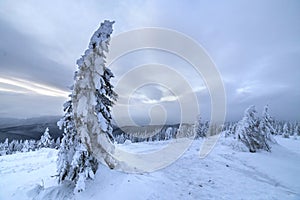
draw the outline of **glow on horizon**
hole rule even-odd
[[[31,81],[26,80],[17,78],[9,77],[10,78],[4,77],[0,77],[0,83],[1,83],[12,86],[12,87],[16,87],[21,88],[26,90],[21,90],[21,91],[16,88],[16,89],[7,88],[3,87],[4,85],[0,88],[0,91],[16,93],[21,93],[26,94],[35,93],[41,95],[56,97],[62,97],[67,98],[69,94],[68,92],[61,90],[57,88],[42,84]]]

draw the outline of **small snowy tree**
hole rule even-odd
[[[12,154],[16,152],[18,147],[19,142],[17,140],[13,140],[9,143],[8,154]]]
[[[212,123],[209,127],[207,131],[207,135],[210,136],[216,135],[217,134],[221,132],[222,128],[223,127],[218,126],[216,123]]]
[[[276,134],[281,135],[283,134],[283,125],[282,121],[276,121],[275,123],[276,125],[275,126]]]
[[[248,148],[250,152],[255,152],[260,149],[263,149],[267,151],[270,151],[270,147],[268,144],[266,139],[263,134],[260,133],[259,128],[259,120],[257,116],[256,115],[257,111],[256,110],[254,105],[251,106],[245,110],[243,120],[239,121],[236,132],[237,135],[236,138],[245,144]]]
[[[0,155],[4,155],[8,154],[9,145],[8,138],[6,138],[4,142],[4,143],[1,144],[1,150]]]
[[[38,147],[39,145],[39,148],[44,148],[42,147],[49,148],[51,145],[51,137],[49,132],[49,128],[47,127],[44,132],[40,139],[39,143]]]
[[[197,138],[202,137],[200,138],[206,137],[207,129],[206,130],[206,126],[203,122],[202,124],[201,117],[198,117],[198,119],[195,124],[196,139]]]
[[[194,125],[182,123],[179,127],[176,134],[176,138],[194,138],[195,136],[195,129]]]
[[[294,129],[293,133],[294,139],[297,139],[297,136],[299,136],[299,132],[300,130],[299,125],[297,122],[294,127]]]
[[[4,143],[0,143],[0,156],[6,155],[6,152],[4,150]]]
[[[285,138],[289,138],[290,134],[289,131],[290,133],[288,123],[285,123],[283,127],[283,132],[282,136]]]
[[[260,131],[266,139],[268,141],[274,143],[276,143],[275,138],[274,140],[273,135],[275,135],[275,130],[274,125],[273,127],[274,122],[268,111],[269,109],[268,105],[266,105],[263,110],[262,116],[262,120],[261,118],[259,126]]]
[[[58,179],[59,183],[60,183],[65,180],[72,180],[68,174],[70,173],[71,169],[71,164],[75,151],[75,146],[77,143],[76,131],[73,118],[73,117],[72,103],[70,99],[69,101],[65,102],[63,106],[64,107],[63,109],[65,113],[64,117],[59,121],[58,120],[57,124],[59,128],[64,130],[64,134],[61,142],[59,150],[57,163]]]
[[[295,134],[297,134],[297,136],[300,136],[300,127],[298,126],[300,126],[298,122],[295,129]]]
[[[168,127],[165,132],[165,138],[163,139],[168,140],[172,139],[173,135],[173,128],[172,127]]]
[[[228,127],[225,131],[225,137],[227,137],[234,136],[236,131],[237,125],[237,123],[234,123],[232,122],[228,124]]]
[[[35,151],[37,146],[37,142],[35,140],[31,139],[30,141],[29,139],[29,151]]]
[[[118,144],[123,144],[125,141],[126,140],[123,133],[122,134],[117,136],[115,140]]]
[[[29,144],[28,140],[25,140],[23,144],[22,152],[28,152],[29,150]]]
[[[22,140],[18,141],[20,140],[16,140],[15,151],[16,152],[21,152],[23,147],[23,141]]]

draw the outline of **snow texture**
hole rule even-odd
[[[104,166],[100,165],[94,180],[85,182],[86,190],[72,195],[75,185],[69,182],[65,182],[61,185],[57,185],[55,176],[56,172],[55,162],[57,158],[57,150],[49,149],[41,149],[34,152],[18,153],[0,157],[0,199],[9,199],[13,200],[26,199],[79,199],[100,199],[104,200],[119,199],[153,200],[158,199],[222,199],[251,200],[255,199],[274,200],[291,200],[300,199],[300,183],[298,178],[300,173],[300,140],[289,139],[276,136],[277,144],[273,144],[272,153],[263,151],[254,154],[247,152],[233,150],[230,145],[233,141],[232,137],[221,137],[218,143],[210,154],[204,159],[199,159],[199,150],[203,141],[202,139],[196,140],[181,158],[171,165],[161,170],[152,173],[130,174],[111,170]],[[160,142],[136,143],[118,146],[130,152],[145,153],[157,150],[168,143],[165,140]],[[80,189],[80,183],[75,189]]]

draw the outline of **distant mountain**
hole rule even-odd
[[[47,127],[48,127],[50,131],[50,135],[54,138],[61,137],[64,132],[57,127],[57,121],[59,121],[61,117],[59,116],[47,116],[43,117],[24,119],[4,118],[0,118],[0,142],[3,142],[7,137],[10,141],[14,139],[20,140],[33,139],[38,140],[44,132]],[[158,125],[138,126],[127,126],[120,128],[114,125],[113,128],[113,134],[116,138],[116,136],[124,134],[130,136],[127,134],[133,134],[135,137],[144,133],[149,136],[149,135],[153,135],[162,134],[161,137],[165,137],[164,134],[167,128],[171,127],[174,131],[178,130],[179,124],[175,124],[173,125],[161,125],[163,126]]]
[[[21,119],[9,118],[0,118],[0,128],[6,128],[4,127],[14,126],[14,125],[22,123],[22,121],[25,121],[25,119]]]
[[[44,132],[47,126],[48,128],[49,126],[50,134],[53,138],[61,137],[63,132],[63,131],[58,128],[56,124],[57,122],[60,118],[60,116],[46,116],[44,117],[43,117],[24,119],[0,118],[0,142],[3,142],[7,137],[10,141],[14,139],[20,140],[33,139],[40,139],[41,136]]]

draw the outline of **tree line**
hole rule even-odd
[[[294,123],[282,121],[275,120],[269,113],[269,109],[268,104],[264,107],[260,118],[256,109],[255,105],[251,105],[244,111],[244,115],[242,119],[237,122],[229,122],[225,123],[221,129],[224,133],[226,137],[232,137],[239,142],[241,142],[248,148],[250,152],[255,152],[260,149],[268,151],[271,151],[271,145],[277,143],[273,136],[280,135],[285,138],[292,138],[296,139],[300,134],[299,122],[294,122]],[[196,124],[196,138],[202,137],[206,137],[220,132],[215,130],[214,128],[209,128],[209,122],[202,123],[200,117]],[[211,127],[214,127],[212,123]]]
[[[60,145],[60,140],[59,136],[56,140],[50,136],[49,128],[47,127],[39,140],[29,139],[31,140],[14,140],[16,139],[9,141],[7,137],[4,142],[0,144],[0,156],[13,154],[17,152],[27,152],[34,151],[38,150],[42,148],[48,148],[59,149]]]

